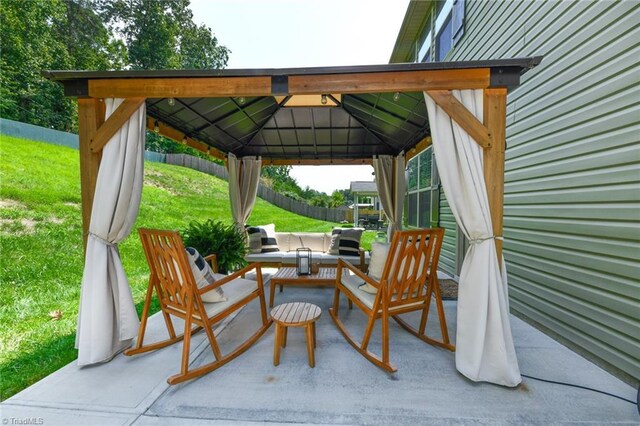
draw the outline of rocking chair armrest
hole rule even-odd
[[[366,264],[365,255],[366,250],[364,248],[360,247],[359,248],[359,255],[360,267],[361,271],[366,272],[368,271],[368,265]]]
[[[338,259],[339,268],[342,267],[349,269],[351,271],[357,276],[363,280],[367,283],[377,288],[381,286],[380,282],[376,281],[370,277],[358,268],[349,262],[342,259]]]
[[[261,270],[260,263],[253,263],[223,278],[217,280],[213,283],[198,289],[198,293],[201,294],[205,293],[215,288],[217,288],[234,280],[242,277],[247,273],[255,269],[259,280],[261,276]]]
[[[219,271],[219,267],[216,254],[211,254],[205,257],[204,256],[204,260],[210,264],[212,269],[214,273],[218,273]]]

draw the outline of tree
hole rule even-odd
[[[75,131],[77,118],[75,101],[65,97],[61,85],[42,78],[40,71],[47,69],[102,69],[117,68],[123,64],[123,44],[112,39],[100,19],[91,8],[93,4],[86,0],[1,0],[0,5],[0,48],[2,52],[0,59],[0,113],[2,117],[67,131]]]
[[[345,204],[345,199],[343,193],[339,190],[334,190],[332,194],[331,193],[331,198],[329,202],[329,207],[336,208]]]
[[[217,39],[208,27],[196,25],[193,21],[193,14],[189,8],[190,0],[99,0],[98,6],[104,19],[113,31],[123,37],[128,48],[128,62],[130,67],[134,69],[197,69],[224,68],[227,64],[229,51],[226,47],[219,45]]]

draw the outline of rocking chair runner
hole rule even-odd
[[[142,315],[138,338],[135,346],[125,351],[125,355],[134,355],[158,349],[183,340],[181,372],[168,378],[168,383],[173,385],[203,375],[220,367],[244,352],[268,329],[272,321],[267,316],[260,264],[252,264],[203,288],[198,289],[186,256],[182,240],[178,232],[146,229],[138,229],[150,271],[149,283]],[[262,325],[252,336],[230,353],[222,355],[212,328],[214,324],[224,319],[256,298],[259,298],[262,321]],[[169,338],[159,342],[143,345],[148,315],[154,288],[157,293]],[[189,358],[191,335],[203,328],[205,330],[215,358],[213,362],[193,369],[189,369]],[[201,294],[222,286],[228,301],[213,303],[204,303],[201,298]],[[182,335],[176,335],[170,315],[184,319],[184,331]],[[257,282],[239,278],[255,268]]]
[[[389,317],[393,318],[401,327],[427,343],[455,351],[455,346],[450,343],[441,295],[437,279],[437,268],[444,230],[444,228],[398,231],[394,234],[381,278],[377,281],[344,260],[339,260],[336,277],[342,277],[342,268],[348,268],[353,274],[336,280],[333,308],[329,312],[339,330],[353,347],[372,363],[389,372],[397,371],[396,367],[389,362]],[[344,293],[348,300],[350,309],[353,303],[369,317],[361,343],[355,340],[338,317],[340,293]],[[442,342],[428,337],[425,332],[432,297],[434,297],[439,317]],[[382,358],[367,350],[375,322],[380,318],[382,322]],[[413,311],[423,311],[417,331],[398,316]],[[359,288],[363,283],[378,288],[375,294],[368,293]]]

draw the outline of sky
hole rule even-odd
[[[195,23],[209,25],[220,43],[231,50],[227,68],[279,68],[317,66],[344,66],[388,63],[398,33],[410,0],[190,0]],[[373,181],[373,168],[369,166],[294,166],[291,173],[302,188],[307,187],[330,194],[336,189],[348,189],[351,181]]]

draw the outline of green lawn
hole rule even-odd
[[[75,359],[78,353],[74,348],[76,323],[83,265],[78,150],[0,135],[0,254],[1,258],[0,293],[0,399],[5,399]],[[120,253],[133,291],[134,299],[140,313],[146,285],[148,270],[135,228],[144,226],[180,230],[190,221],[212,218],[232,224],[226,181],[182,167],[147,162],[141,208],[134,231],[120,246]],[[296,215],[258,199],[250,223],[256,224],[275,223],[277,231],[330,231],[335,224]],[[375,235],[371,232],[364,235],[363,244],[368,248]],[[60,319],[53,319],[49,314],[59,310],[62,314]]]

